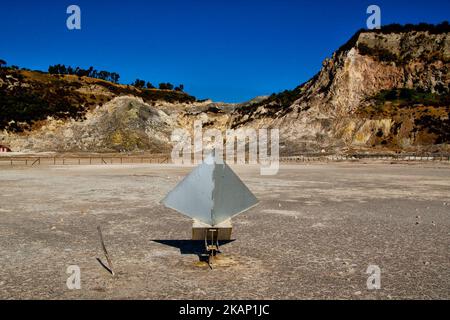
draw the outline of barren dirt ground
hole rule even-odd
[[[120,298],[159,299],[298,299],[322,298],[357,299],[450,298],[449,244],[450,236],[450,166],[441,164],[334,163],[336,164],[285,165],[276,176],[260,176],[258,167],[232,167],[260,200],[260,205],[233,219],[233,241],[222,246],[222,253],[210,269],[207,264],[199,262],[200,248],[189,241],[191,234],[191,220],[160,205],[159,201],[191,169],[166,165],[129,165],[55,166],[32,168],[0,167],[0,298],[75,299],[85,298],[114,299]],[[96,226],[101,224],[105,241],[117,275],[114,279],[95,258],[106,262],[99,241]],[[369,291],[366,287],[368,265],[378,265],[381,269],[381,289]],[[81,290],[69,290],[66,285],[68,265],[78,265],[81,270]]]

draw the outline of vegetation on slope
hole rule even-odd
[[[34,123],[45,119],[49,116],[59,119],[71,118],[76,119],[82,118],[89,106],[80,94],[75,91],[82,85],[75,83],[66,83],[56,78],[49,82],[33,81],[27,81],[25,76],[19,71],[0,69],[0,79],[4,82],[0,87],[0,129],[5,129],[9,131],[18,132],[28,129]]]
[[[78,67],[67,66],[59,64],[49,66],[48,71],[49,74],[58,75],[74,75],[80,77],[86,77],[104,80],[117,84],[119,83],[120,75],[115,72],[103,71],[99,71],[92,66],[87,69],[85,69]],[[147,88],[148,89],[155,89],[155,87],[149,82],[140,79],[136,79],[131,85],[139,89]],[[173,90],[182,92],[184,89],[184,85],[180,84],[179,86],[175,87],[171,83],[167,82],[167,83],[159,83],[159,89],[164,90]],[[3,60],[3,65],[7,63]],[[17,70],[18,68],[12,68]],[[0,63],[1,66],[1,60]]]
[[[89,69],[83,69],[79,67],[74,68],[70,66],[66,67],[65,65],[57,64],[58,65],[49,66],[48,71],[49,74],[70,75],[76,75],[80,77],[87,77],[100,79],[111,82],[118,83],[120,76],[118,73],[114,72],[102,71],[98,71],[91,66]]]
[[[392,132],[386,138],[381,131],[379,135],[381,144],[388,145],[392,142],[393,138],[398,135],[401,130],[408,132],[416,136],[417,142],[421,142],[427,144],[446,144],[450,143],[450,96],[448,93],[440,94],[418,89],[396,89],[384,90],[366,100],[366,104],[357,111],[357,115],[365,119],[392,119],[395,124],[392,128]]]
[[[437,93],[433,93],[429,91],[422,90],[419,88],[415,89],[401,88],[394,88],[390,90],[383,90],[370,99],[374,101],[376,106],[383,106],[386,102],[390,102],[399,107],[405,107],[417,105],[437,106],[450,106],[450,95],[448,92],[443,94]]]
[[[0,130],[5,129],[12,132],[20,132],[31,129],[35,125],[39,125],[41,121],[50,116],[57,119],[73,119],[78,120],[83,119],[87,111],[110,100],[113,96],[132,95],[142,98],[145,102],[166,101],[172,103],[188,103],[196,101],[195,97],[180,91],[137,88],[130,86],[121,85],[99,79],[90,78],[85,76],[81,77],[74,75],[53,75],[40,72],[19,70],[15,68],[0,68]],[[89,89],[94,85],[104,89],[104,92]]]
[[[236,121],[232,124],[232,128],[235,128],[257,118],[269,116],[270,117],[277,116],[281,116],[289,112],[291,107],[296,100],[300,97],[302,92],[304,88],[304,83],[292,90],[286,90],[280,93],[274,93],[265,99],[259,102],[241,105],[237,110],[242,117],[240,121]],[[262,105],[265,109],[265,114],[257,114],[256,112]],[[244,118],[243,115],[247,115],[249,117]]]

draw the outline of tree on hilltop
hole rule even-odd
[[[183,92],[184,90],[184,85],[182,84],[178,85],[180,86],[175,87],[175,89],[174,90],[179,92]]]
[[[112,82],[116,83],[117,84],[119,80],[120,76],[118,73],[113,72],[112,74],[111,72],[111,78]]]
[[[159,89],[164,90],[173,90],[174,86],[170,83],[160,83],[159,85]]]
[[[137,88],[144,88],[145,86],[145,82],[144,80],[136,79],[134,83],[132,85]]]

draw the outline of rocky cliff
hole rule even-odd
[[[360,31],[346,44],[336,51],[330,59],[326,59],[320,72],[312,79],[294,90],[275,95],[260,103],[247,108],[240,108],[233,116],[232,127],[275,127],[280,128],[285,153],[326,150],[328,151],[385,149],[390,150],[448,150],[450,126],[449,118],[450,106],[449,92],[450,38],[448,24],[444,24],[437,28],[429,28],[416,26],[398,27],[389,27],[376,31]]]
[[[223,130],[230,128],[279,128],[283,154],[294,154],[303,152],[390,151],[450,151],[450,89],[450,36],[448,23],[437,26],[424,25],[414,26],[388,26],[376,31],[360,31],[323,63],[322,69],[309,81],[292,90],[237,105],[214,103],[210,101],[198,101],[184,93],[142,90],[127,86],[112,85],[101,81],[75,79],[45,75],[34,76],[3,73],[0,79],[0,100],[3,109],[8,111],[7,117],[3,112],[0,122],[4,131],[0,135],[0,143],[9,145],[16,151],[130,151],[144,150],[163,152],[170,150],[170,134],[174,128],[187,128],[191,131],[194,120],[202,120],[206,127],[214,127]],[[30,117],[30,113],[43,108],[46,112]]]

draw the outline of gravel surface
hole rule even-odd
[[[450,299],[449,247],[450,241],[450,166],[438,164],[335,163],[323,164],[282,166],[277,176],[259,176],[259,167],[247,166],[232,167],[260,200],[259,205],[233,219],[233,241],[222,245],[222,252],[210,267],[202,261],[201,246],[190,241],[192,221],[174,211],[164,208],[159,202],[192,168],[167,165],[44,166],[33,168],[0,168],[0,299],[41,299],[357,299]],[[106,263],[97,232],[98,224],[102,227],[104,239],[117,276],[113,277],[99,264],[97,257]],[[368,290],[366,270],[370,264],[381,268],[381,290]],[[81,290],[69,290],[66,285],[69,265],[79,265],[81,272]]]

